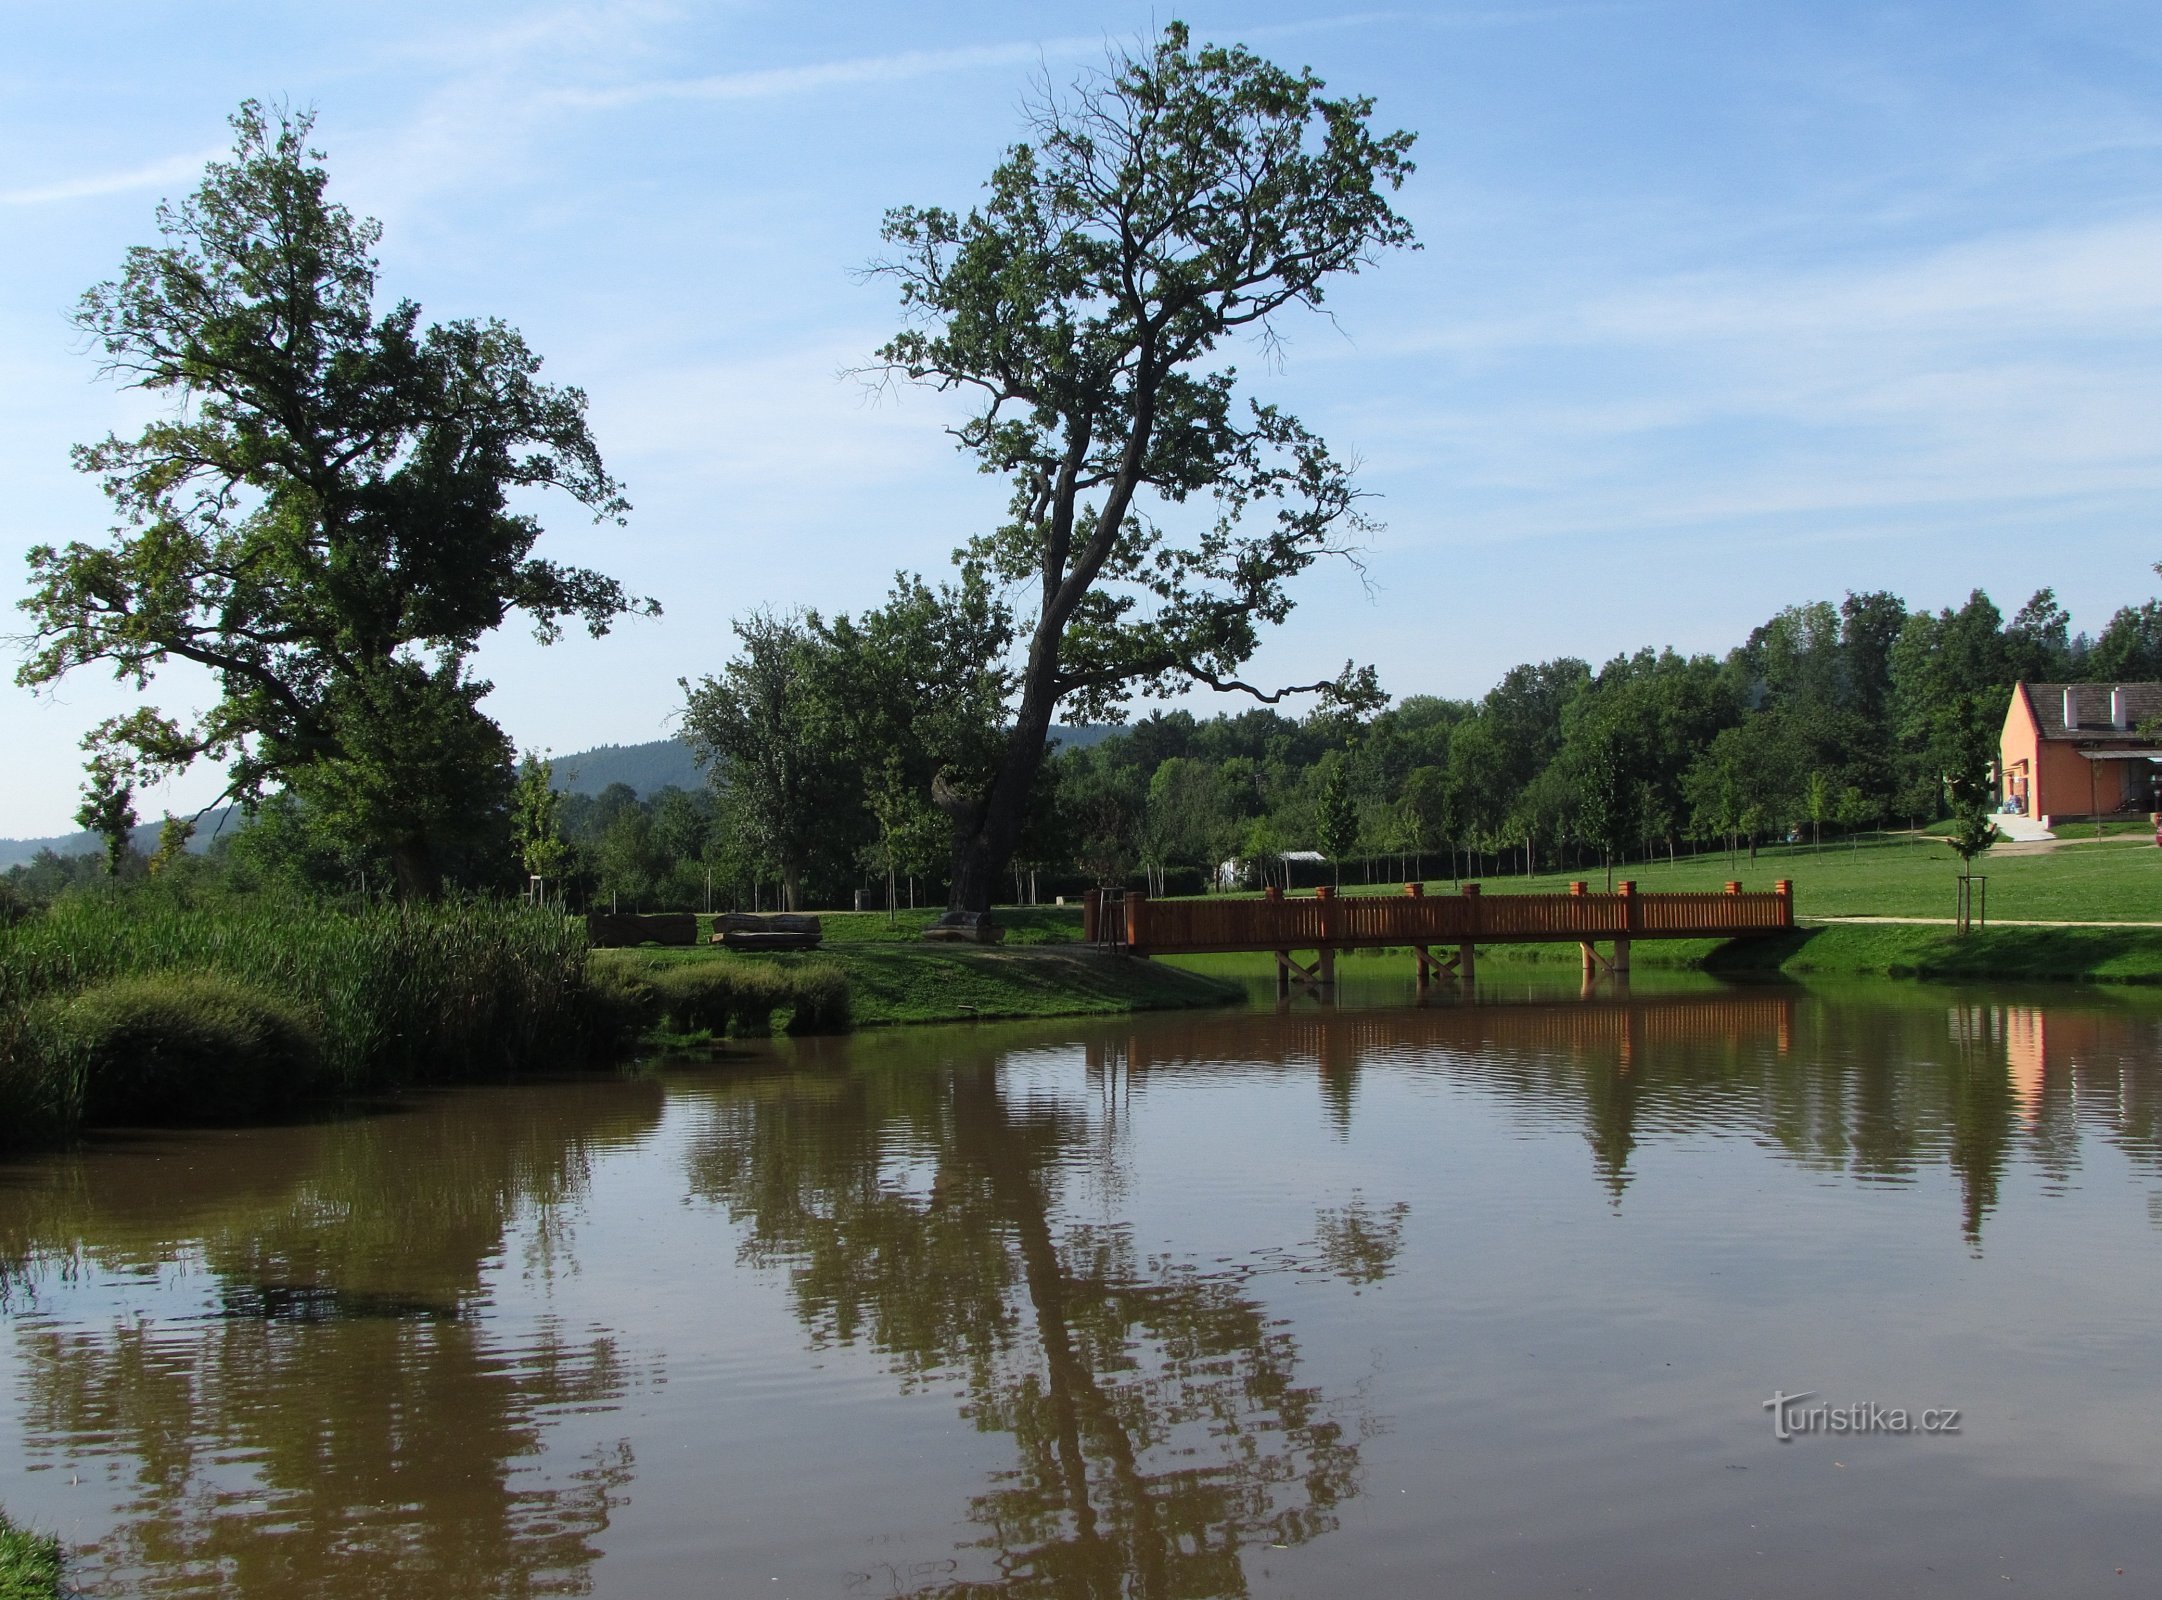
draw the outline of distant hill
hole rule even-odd
[[[647,799],[670,785],[695,791],[706,781],[685,739],[675,738],[630,745],[605,745],[552,758],[557,790],[596,797],[611,784],[624,783]],[[0,871],[29,862],[44,848],[64,856],[95,853],[104,847],[99,836],[84,832],[34,839],[0,839]],[[1122,730],[1105,724],[1054,728],[1049,740],[1054,747],[1087,748]],[[221,823],[232,827],[239,819],[227,820],[231,807],[206,815],[189,845],[192,852],[206,851]],[[134,832],[135,847],[147,854],[156,849],[162,819],[142,824]]]
[[[596,796],[613,783],[624,783],[646,799],[671,785],[692,791],[704,786],[705,774],[696,762],[686,740],[676,738],[631,745],[606,745],[552,758],[555,787],[562,792]],[[1106,724],[1054,728],[1049,741],[1054,748],[1087,748],[1122,730]]]
[[[648,798],[670,785],[688,790],[700,789],[706,780],[686,740],[676,738],[631,745],[605,745],[565,755],[551,756],[556,790],[595,797],[612,784],[622,783]]]
[[[0,839],[0,871],[30,862],[44,849],[61,856],[94,854],[104,850],[103,838],[88,831],[65,835],[26,839]],[[188,847],[191,854],[207,851],[221,824],[232,827],[239,820],[230,816],[235,808],[227,807],[211,812],[202,819]],[[132,831],[132,842],[138,851],[148,855],[157,849],[163,818],[140,824]]]

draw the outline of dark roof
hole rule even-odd
[[[2137,738],[2140,726],[2162,718],[2162,681],[2111,683],[2029,683],[2022,686],[2029,692],[2042,739],[2087,741]],[[2110,721],[2112,690],[2125,690],[2129,703],[2129,727],[2115,727]],[[2067,727],[2064,717],[2064,692],[2068,687],[2078,691],[2078,727]]]

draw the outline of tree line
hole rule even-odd
[[[1991,764],[2014,682],[2162,678],[2162,601],[2124,606],[2097,635],[2080,634],[2047,588],[2007,618],[1984,591],[1934,613],[1882,591],[1787,607],[1722,656],[1644,649],[1594,667],[1573,657],[1516,666],[1478,700],[1413,695],[1371,716],[1337,708],[1294,718],[1268,707],[1210,717],[1163,711],[1083,747],[1053,747],[1040,772],[1003,888],[1015,900],[1097,884],[1130,884],[1160,893],[1260,885],[1295,851],[1388,879],[1592,867],[1712,849],[1746,852],[1771,839],[1821,840],[1934,822],[1993,792]],[[946,865],[943,826],[929,795],[939,772],[996,743],[997,644],[981,599],[903,579],[886,606],[853,620],[760,614],[738,625],[743,647],[724,673],[687,688],[686,729],[714,772],[697,887],[716,880],[728,904],[908,903],[907,882],[929,886]],[[692,798],[667,791],[634,823],[627,792],[582,807],[612,813],[617,840],[658,836],[663,814],[684,815]],[[693,877],[654,859],[637,883],[656,885],[673,869],[679,902]],[[634,879],[597,870],[594,881],[626,891]]]

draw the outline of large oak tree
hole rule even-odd
[[[1238,679],[1266,624],[1281,623],[1293,605],[1286,582],[1361,529],[1349,467],[1291,415],[1245,398],[1219,347],[1242,334],[1273,347],[1280,315],[1321,306],[1325,285],[1412,238],[1388,197],[1410,173],[1410,133],[1373,133],[1370,99],[1328,97],[1311,71],[1288,72],[1238,48],[1193,47],[1182,23],[1169,24],[1151,45],[1033,107],[1029,142],[1013,146],[991,176],[985,201],[965,215],[908,206],[889,213],[883,234],[894,253],[873,270],[897,281],[909,326],[879,352],[883,374],[975,397],[976,411],[955,431],[962,449],[1013,485],[1010,521],[969,544],[963,558],[1029,595],[1020,630],[1025,652],[1003,754],[986,778],[940,789],[955,830],[951,914],[984,914],[1018,836],[1055,713],[1104,717],[1135,693],[1171,694],[1196,683],[1270,699],[1305,690],[1375,701],[1372,673],[1349,668],[1335,682],[1264,691]]]
[[[545,641],[576,616],[597,636],[625,611],[655,611],[605,576],[532,557],[541,524],[509,498],[519,490],[559,488],[602,520],[619,522],[628,508],[586,428],[584,394],[538,383],[539,358],[499,320],[426,325],[410,300],[376,314],[378,225],[328,200],[321,153],[307,148],[312,116],[247,104],[235,116],[232,158],[211,164],[194,196],[157,212],[162,243],[129,250],[121,276],[86,293],[75,316],[119,382],[169,398],[173,409],[135,435],[77,448],[77,467],[100,478],[120,518],[110,540],[31,549],[33,645],[17,681],[37,689],[96,661],[139,688],[173,658],[207,667],[219,690],[209,709],[184,722],[145,706],[90,733],[92,786],[109,799],[206,758],[226,763],[229,795],[248,803],[282,787],[326,824],[388,853],[406,895],[435,893],[443,848],[503,819],[511,784],[510,745],[477,703],[488,687],[466,671],[466,655],[513,610],[525,612]]]

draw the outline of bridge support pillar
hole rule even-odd
[[[1333,984],[1333,952],[1324,950],[1318,954],[1315,966],[1310,968],[1297,961],[1288,950],[1278,950],[1274,953],[1277,970],[1277,992],[1280,997],[1288,995],[1294,982],[1314,991]]]

